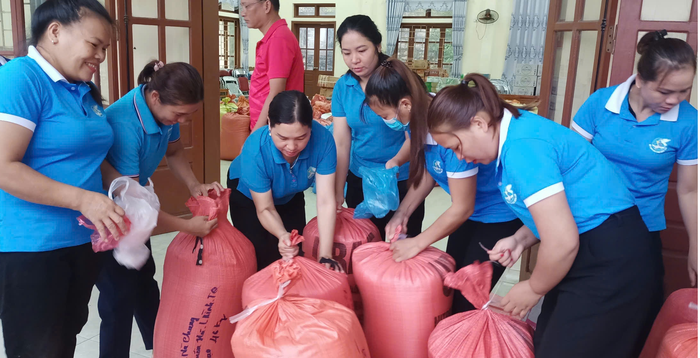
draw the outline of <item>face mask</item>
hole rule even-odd
[[[396,115],[395,117],[389,120],[383,119],[384,123],[391,129],[395,131],[407,131],[409,127],[409,123],[404,124],[399,121]]]

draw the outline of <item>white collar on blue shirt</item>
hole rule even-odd
[[[498,168],[500,160],[502,149],[507,136],[510,123],[512,118],[512,113],[508,109],[504,109],[504,114],[500,124],[499,144],[498,151],[498,155],[496,160],[497,162],[496,167]]]
[[[426,138],[426,145],[437,145],[437,143],[434,139],[431,134],[428,134]]]
[[[634,74],[616,88],[606,104],[605,108],[610,111],[616,114],[620,114],[621,108],[625,98],[629,92],[631,86],[638,75]],[[665,113],[660,115],[660,119],[664,121],[675,122],[678,118],[680,104],[678,104]]]
[[[28,50],[28,57],[34,60],[51,79],[55,82],[63,81],[68,82],[65,77],[58,72],[39,52],[34,46],[30,46]]]

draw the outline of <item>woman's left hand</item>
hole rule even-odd
[[[207,196],[210,190],[214,190],[218,197],[224,190],[223,186],[217,182],[214,182],[209,184],[197,184],[189,188],[192,196]]]
[[[425,246],[418,239],[414,237],[415,238],[407,238],[402,240],[398,240],[392,243],[390,247],[393,253],[393,259],[397,262],[399,262],[413,258],[425,249]]]
[[[512,287],[511,289],[501,301],[504,311],[522,319],[526,316],[530,309],[532,309],[538,302],[542,296],[542,295],[535,293],[532,289],[528,280],[519,283]]]
[[[688,270],[689,276],[691,283],[691,287],[695,287],[697,285],[698,271],[698,261],[697,252],[694,250],[692,248],[689,252],[688,259]]]

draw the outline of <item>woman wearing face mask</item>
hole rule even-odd
[[[399,208],[387,225],[385,231],[387,237],[393,237],[398,226],[405,230],[408,219],[415,209],[431,192],[436,182],[451,196],[452,204],[428,229],[416,236],[394,242],[391,247],[395,261],[410,259],[437,241],[449,235],[447,251],[457,262],[457,270],[476,261],[489,261],[489,255],[480,245],[491,248],[501,239],[514,235],[523,225],[502,199],[494,177],[495,163],[487,165],[471,163],[458,159],[454,152],[437,144],[427,130],[427,111],[432,98],[426,91],[421,79],[399,60],[392,59],[382,62],[369,79],[366,89],[368,106],[383,119],[395,118],[401,125],[409,125],[411,129],[411,169],[409,179],[411,185]],[[475,308],[461,295],[454,295],[453,314]],[[504,271],[505,266],[494,266],[491,288],[495,285]],[[530,232],[525,230],[516,234],[521,235]]]
[[[307,97],[299,91],[285,91],[275,96],[271,103],[269,113],[269,126],[263,127],[252,133],[245,143],[241,153],[230,165],[227,186],[231,189],[230,204],[232,222],[255,246],[258,271],[281,258],[290,259],[298,253],[299,247],[290,245],[290,232],[297,229],[301,234],[306,223],[304,193],[315,181],[317,190],[317,207],[319,231],[319,260],[331,269],[341,270],[337,262],[332,260],[332,247],[336,216],[335,193],[336,150],[332,134],[313,119],[313,110]]]
[[[93,252],[90,239],[91,231],[78,225],[77,217],[83,214],[96,225],[102,237],[109,232],[116,236],[126,229],[123,219],[124,212],[103,193],[100,166],[113,142],[113,132],[104,114],[100,92],[90,80],[105,56],[112,37],[113,23],[107,10],[97,0],[51,0],[37,7],[32,19],[33,45],[29,47],[28,56],[14,59],[0,68],[0,82],[7,87],[0,96],[0,309],[6,354],[10,357],[73,357],[78,334],[87,320],[90,295],[99,271],[98,255]]]
[[[598,150],[567,128],[531,113],[518,110],[500,99],[494,86],[482,75],[472,74],[466,76],[462,84],[443,89],[431,103],[428,113],[428,129],[435,141],[469,162],[489,164],[495,161],[495,178],[504,200],[534,235],[514,236],[503,239],[490,251],[491,259],[511,266],[525,249],[540,241],[537,263],[530,279],[516,284],[502,300],[506,312],[522,317],[545,295],[534,339],[536,357],[611,357],[638,357],[649,330],[649,322],[658,311],[657,301],[662,294],[660,261],[661,257],[629,191],[615,168]]]
[[[180,136],[179,125],[191,122],[191,115],[200,109],[204,91],[202,78],[195,68],[185,63],[164,64],[158,61],[153,61],[144,67],[138,78],[139,85],[109,107],[105,112],[114,132],[114,144],[106,157],[108,165],[103,166],[106,187],[118,176],[129,176],[145,186],[164,157],[174,175],[187,186],[192,196],[206,195],[209,190],[215,190],[218,194],[223,188],[219,183],[199,184],[185,155]],[[159,288],[154,278],[155,266],[152,255],[141,270],[131,270],[119,264],[110,252],[106,255],[97,284],[100,294],[98,305],[101,319],[100,334],[100,357],[129,357],[133,316],[138,323],[146,349],[152,349],[155,321],[159,303]],[[216,219],[209,221],[207,217],[195,217],[188,220],[179,218],[161,211],[158,220],[158,226],[168,231],[184,231],[200,237],[206,236],[218,224]],[[150,240],[146,245],[150,248]]]
[[[674,163],[678,163],[677,192],[682,216],[689,238],[688,269],[691,285],[695,286],[697,279],[697,167],[698,162],[697,139],[698,111],[685,100],[691,91],[697,64],[696,55],[688,43],[679,39],[665,38],[666,30],[647,33],[640,41],[637,48],[641,56],[637,66],[637,73],[620,85],[598,90],[581,107],[574,118],[572,128],[598,148],[622,173],[627,187],[634,195],[648,229],[654,235],[657,248],[661,252],[660,231],[665,229],[664,205],[669,179]],[[619,140],[622,133],[626,140]]]
[[[382,53],[380,48],[382,37],[377,28],[370,18],[364,15],[357,15],[346,18],[337,30],[337,39],[342,51],[344,61],[349,68],[348,73],[341,77],[334,87],[332,101],[332,114],[334,118],[334,135],[338,152],[338,174],[336,180],[336,201],[338,209],[346,199],[348,207],[354,208],[364,200],[362,184],[362,178],[358,175],[360,167],[383,167],[388,168],[400,166],[398,187],[400,198],[404,197],[408,190],[409,165],[407,161],[410,142],[406,132],[409,127],[396,120],[384,121],[367,106],[363,105],[365,98],[365,88],[372,73],[388,56]],[[408,235],[414,236],[420,234],[425,209],[422,201],[410,217],[407,224]],[[394,213],[390,213],[382,219],[371,218],[384,236],[384,227]],[[342,196],[347,181],[347,195]]]

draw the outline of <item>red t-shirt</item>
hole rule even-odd
[[[304,66],[301,51],[296,37],[288,27],[285,19],[280,19],[272,25],[261,41],[256,44],[256,58],[254,71],[251,81],[249,96],[251,123],[251,129],[255,126],[265,101],[270,91],[269,79],[282,78],[287,78],[285,90],[293,90],[304,91]]]

